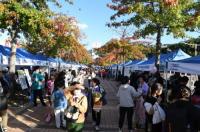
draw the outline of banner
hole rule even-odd
[[[187,73],[193,74],[197,75],[196,74],[200,75],[200,64],[188,63],[174,62],[169,62],[168,65],[168,71],[172,71],[176,72]]]
[[[137,65],[137,68],[134,68],[140,71],[151,71],[155,69],[155,65],[153,64],[150,64],[146,65]]]
[[[31,75],[30,77],[29,70],[28,69],[24,69],[24,72],[28,82],[29,86],[33,85],[32,84]]]
[[[7,65],[9,64],[9,60],[8,57],[2,55],[2,64]]]
[[[18,74],[18,79],[22,89],[23,90],[27,89],[28,87],[26,80],[25,72],[22,70],[17,70]]]

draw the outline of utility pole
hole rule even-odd
[[[196,50],[198,50],[198,46],[200,46],[200,44],[187,44],[193,46],[194,46],[195,54],[196,57],[198,55],[198,51]]]
[[[195,56],[197,56],[198,52],[197,53],[198,44],[195,44]]]

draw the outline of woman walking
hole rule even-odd
[[[55,83],[56,84],[54,88],[54,91],[52,95],[52,99],[54,111],[55,116],[56,126],[58,128],[62,127],[61,126],[65,128],[66,126],[66,120],[64,118],[64,112],[67,107],[67,99],[65,97],[63,89],[65,88],[65,81],[63,80],[61,80]]]
[[[120,113],[119,120],[119,132],[122,132],[123,125],[126,114],[127,114],[128,124],[128,128],[129,132],[130,132],[134,131],[132,129],[132,122],[133,112],[134,102],[134,98],[140,97],[141,95],[141,93],[137,92],[134,87],[133,87],[129,85],[130,81],[128,77],[126,76],[122,79],[122,83],[120,87],[119,88],[117,95],[118,98],[119,96],[119,101],[120,105],[119,103],[120,108],[119,109]]]
[[[67,89],[68,97],[66,98],[69,98],[69,106],[67,110],[66,117],[68,121],[67,122],[67,128],[68,132],[82,132],[82,131],[84,127],[85,118],[85,114],[87,111],[88,105],[87,98],[82,92],[83,88],[84,90],[83,86],[79,85],[80,84],[76,84],[71,88]],[[70,93],[71,95],[68,94]]]
[[[93,125],[95,125],[95,130],[98,130],[96,131],[100,130],[100,129],[99,125],[100,127],[101,117],[102,101],[103,93],[105,93],[105,90],[100,86],[100,82],[97,78],[93,78],[91,84],[92,82],[92,100],[91,104],[92,108],[92,113]]]
[[[140,76],[139,79],[139,85],[137,91],[142,93],[142,96],[136,100],[135,116],[135,120],[136,122],[137,128],[144,128],[145,126],[145,121],[146,119],[145,114],[145,110],[144,105],[143,105],[146,98],[148,94],[149,88],[149,87],[145,81],[145,77],[144,76]]]

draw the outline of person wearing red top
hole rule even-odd
[[[195,88],[195,91],[192,97],[191,96],[191,101],[194,106],[195,104],[195,106],[200,108],[200,88]]]
[[[54,89],[54,80],[55,80],[53,75],[51,75],[49,80],[47,82],[47,94],[50,106],[52,105],[51,98],[52,93]]]

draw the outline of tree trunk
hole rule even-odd
[[[159,24],[157,27],[157,33],[156,46],[156,56],[155,65],[157,69],[157,71],[159,71],[160,61],[161,47],[162,43],[161,45],[161,35],[162,29]]]
[[[10,57],[9,66],[10,69],[9,70],[10,74],[15,74],[15,69],[16,55],[16,44],[12,43],[11,46],[11,53]]]
[[[10,95],[11,99],[14,99],[15,100],[14,96],[16,92],[16,87],[15,89],[16,85],[15,74],[15,69],[16,55],[16,45],[13,41],[13,43],[11,43],[11,51],[9,63],[9,70],[11,83],[10,81],[10,87],[9,92],[10,90]]]

